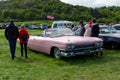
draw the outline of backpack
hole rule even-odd
[[[26,42],[28,39],[28,37],[26,33],[23,33],[22,36],[22,41]]]

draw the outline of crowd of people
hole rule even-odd
[[[85,36],[83,37],[88,36],[95,37],[99,37],[99,24],[97,24],[95,19],[91,20],[87,23],[89,24],[84,24],[84,23],[81,19],[78,25],[74,25],[74,28],[73,26],[72,31],[74,31],[75,35],[78,36]]]

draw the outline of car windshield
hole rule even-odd
[[[66,21],[62,21],[58,22],[54,22],[54,24],[53,28],[66,28],[66,25],[69,24],[71,26],[75,25],[72,23],[74,22]]]
[[[112,25],[116,30],[120,30],[120,24],[114,24],[116,25]]]
[[[112,27],[100,27],[100,31],[102,34],[111,33],[116,33],[116,29]]]
[[[65,28],[66,25],[61,23],[58,23],[57,27],[58,26],[57,28],[61,28],[61,27]]]
[[[43,32],[43,36],[46,37],[54,37],[67,36],[73,36],[75,34],[68,28],[56,28],[52,29],[48,29]]]

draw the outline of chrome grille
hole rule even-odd
[[[95,45],[94,44],[91,44],[87,45],[76,45],[74,49],[75,50],[84,50],[95,49]]]

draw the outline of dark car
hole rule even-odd
[[[103,46],[104,48],[113,49],[119,49],[120,51],[120,35],[116,30],[116,29],[110,26],[101,26],[100,29],[100,34],[99,35],[102,40],[103,38],[103,44],[104,42]]]
[[[25,28],[29,29],[30,24],[29,26],[29,24],[24,24],[25,26]]]
[[[117,30],[120,30],[120,24],[116,24],[112,26]]]
[[[47,28],[47,24],[41,24],[40,27],[41,30],[45,30]]]
[[[120,24],[116,24],[111,27],[114,27],[117,31],[119,34],[120,32]]]
[[[33,30],[31,29],[40,29],[39,26],[35,25],[30,25],[29,28],[29,29]]]

